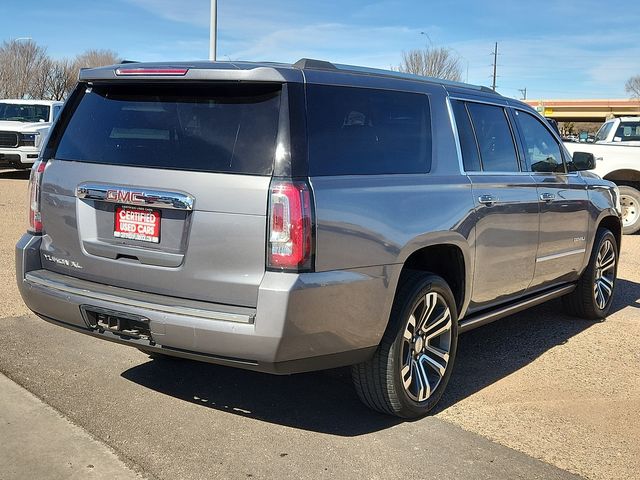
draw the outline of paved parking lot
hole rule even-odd
[[[186,479],[213,478],[427,478],[574,478],[574,474],[593,479],[636,479],[640,465],[640,235],[624,238],[614,313],[604,322],[588,322],[564,316],[557,301],[462,335],[454,375],[440,407],[433,416],[414,422],[401,422],[370,412],[358,403],[345,370],[279,377],[190,362],[152,360],[134,349],[97,340],[50,325],[30,315],[20,300],[14,281],[13,246],[26,226],[26,174],[0,171],[0,261],[0,280],[6,289],[0,299],[0,370],[116,452],[128,465],[149,478]]]

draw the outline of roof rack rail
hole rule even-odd
[[[333,70],[337,70],[336,66],[331,63],[326,61],[306,58],[302,58],[293,64],[294,67],[302,69],[314,69]]]

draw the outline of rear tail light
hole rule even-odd
[[[273,180],[270,189],[267,267],[273,270],[280,270],[300,272],[312,270],[313,265],[312,244],[312,216],[311,197],[309,187],[305,182],[291,181],[279,181]]]
[[[42,176],[47,163],[39,159],[34,164],[31,170],[29,184],[29,232],[36,234],[42,233],[42,221],[40,209],[40,193],[42,180]]]

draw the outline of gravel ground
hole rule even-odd
[[[605,322],[587,322],[562,315],[558,300],[462,335],[453,378],[440,406],[432,417],[413,423],[399,423],[366,415],[361,425],[349,419],[362,413],[352,393],[344,371],[289,377],[273,377],[186,362],[174,364],[171,378],[157,379],[164,362],[152,361],[133,349],[109,344],[42,323],[27,312],[15,288],[13,246],[26,227],[26,173],[0,172],[0,205],[3,209],[0,236],[0,279],[6,287],[0,303],[0,338],[0,369],[134,463],[164,467],[149,470],[192,478],[170,461],[176,455],[183,455],[186,463],[195,460],[183,441],[195,444],[224,440],[224,450],[213,444],[221,466],[210,473],[224,474],[241,469],[242,448],[253,440],[261,446],[244,460],[250,473],[260,461],[270,465],[266,477],[290,468],[299,473],[307,465],[311,473],[338,469],[365,477],[385,478],[402,471],[397,443],[424,434],[416,444],[416,453],[440,443],[454,449],[459,436],[460,448],[480,449],[472,438],[456,433],[458,427],[565,470],[592,479],[637,479],[640,463],[640,235],[624,237],[614,311]],[[115,390],[122,399],[123,419],[111,421],[94,413],[98,405],[106,410]],[[109,358],[110,368],[104,385],[93,391],[92,385],[99,384],[99,366]],[[284,458],[299,445],[317,453],[306,458]],[[514,456],[512,478],[533,478],[516,469],[524,460]],[[325,403],[335,401],[347,414],[331,414]],[[540,478],[560,477],[541,463]],[[37,349],[25,337],[42,331]],[[140,402],[157,406],[157,415],[150,415]],[[204,426],[202,432],[185,432],[191,424]],[[131,427],[137,417],[156,421]],[[58,341],[75,347],[63,355]],[[461,464],[471,461],[466,451],[459,456]],[[345,458],[340,449],[362,453]],[[296,400],[309,403],[306,410],[297,408]],[[496,471],[479,469],[490,478]],[[153,431],[162,432],[162,439],[154,438]],[[212,417],[211,411],[225,415]],[[184,412],[192,412],[187,422]],[[68,374],[77,365],[76,374]],[[295,398],[283,398],[283,392]]]

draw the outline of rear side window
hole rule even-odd
[[[474,128],[480,153],[483,171],[494,172],[514,172],[519,171],[517,155],[511,131],[504,108],[492,105],[468,102],[467,106]]]
[[[361,88],[310,85],[307,89],[307,120],[309,151],[309,168],[311,176],[340,175],[423,173],[429,171],[431,162],[431,127],[428,95],[421,94]]]
[[[204,86],[130,84],[97,86],[87,89],[73,113],[56,149],[55,159],[107,164],[215,172],[269,175],[272,171],[278,123],[281,86],[265,85],[210,85]]]
[[[474,171],[481,171],[481,166],[478,148],[469,116],[464,101],[453,100],[452,105],[457,127],[464,167],[465,171],[469,172]]]

